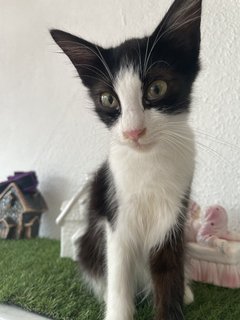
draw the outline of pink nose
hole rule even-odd
[[[128,139],[133,140],[137,140],[142,136],[145,134],[146,130],[146,128],[142,129],[137,129],[129,131],[127,131],[123,132],[123,136]]]

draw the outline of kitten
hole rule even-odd
[[[128,40],[116,47],[106,49],[59,30],[51,30],[52,37],[68,56],[76,68],[83,84],[87,87],[97,114],[111,132],[111,145],[108,159],[96,172],[90,186],[90,194],[88,212],[88,227],[79,241],[79,260],[84,274],[99,296],[104,297],[106,304],[105,320],[133,320],[134,308],[134,299],[136,292],[152,290],[154,296],[156,320],[179,320],[184,319],[182,308],[184,293],[184,225],[194,168],[195,151],[193,134],[188,122],[192,86],[199,70],[201,0],[175,0],[166,15],[151,36],[137,39]]]

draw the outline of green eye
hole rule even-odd
[[[101,103],[104,107],[109,108],[113,108],[117,109],[119,108],[119,104],[118,101],[115,96],[110,93],[106,92],[102,94],[101,95]]]
[[[147,99],[151,101],[158,100],[160,100],[166,94],[167,90],[167,84],[165,81],[161,80],[156,80],[158,81],[155,81],[148,87],[147,92]]]

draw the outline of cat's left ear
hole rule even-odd
[[[79,75],[82,80],[84,85],[88,87],[92,85],[93,79],[96,79],[96,67],[102,68],[105,62],[103,57],[104,51],[101,47],[94,44],[71,34],[60,30],[52,29],[54,30],[50,30],[51,35],[55,41],[63,51],[69,58],[77,70]]]
[[[153,41],[167,41],[175,49],[187,55],[192,58],[198,58],[200,46],[201,36],[200,30],[201,20],[202,4],[202,0],[175,0],[160,24],[156,29],[151,37]]]

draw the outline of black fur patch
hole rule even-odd
[[[153,249],[150,256],[150,268],[154,286],[155,309],[156,319],[167,320],[184,320],[183,309],[184,285],[184,270],[185,252],[184,231],[184,227],[188,205],[189,191],[188,191],[185,198],[182,201],[182,210],[178,218],[178,224],[169,234],[163,247],[159,249]]]
[[[106,218],[113,225],[117,208],[117,204],[115,197],[114,185],[111,181],[111,175],[108,168],[108,164],[105,163],[96,173],[92,183],[89,197],[90,197],[88,212],[88,227],[86,233],[79,239],[79,254],[78,254],[80,265],[86,272],[92,276],[99,277],[104,275],[105,271],[105,258],[106,244],[105,225]],[[109,198],[111,194],[111,203]]]

